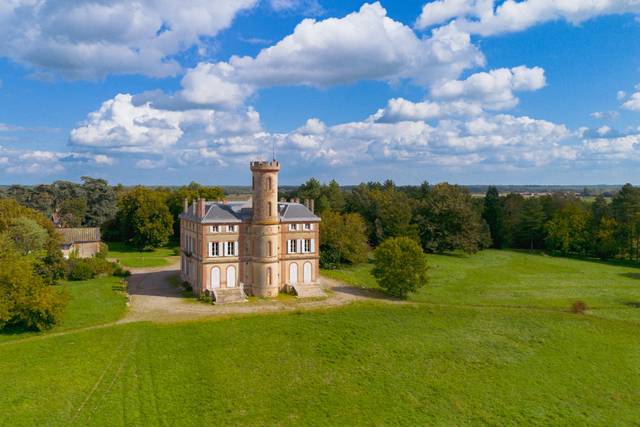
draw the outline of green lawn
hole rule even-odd
[[[22,426],[43,425],[63,426],[204,425],[637,425],[640,418],[640,327],[640,309],[626,303],[640,300],[640,282],[633,268],[509,252],[490,251],[470,257],[430,256],[432,279],[430,285],[412,298],[415,304],[360,303],[336,309],[284,313],[171,324],[136,323],[0,343],[0,425]],[[375,286],[365,266],[329,273],[370,286]],[[567,312],[568,303],[578,296],[597,308],[582,316]],[[113,296],[107,292],[94,299]]]
[[[523,252],[488,250],[471,256],[459,255],[427,255],[430,268],[430,283],[409,299],[413,301],[450,305],[519,306],[547,309],[566,310],[578,299],[586,302],[592,315],[607,317],[640,320],[640,268],[610,264],[594,261],[570,259]],[[360,287],[377,288],[377,284],[371,273],[371,263],[336,270],[323,270],[322,274]]]
[[[122,278],[114,277],[100,277],[91,280],[83,281],[66,281],[61,283],[61,287],[67,291],[70,297],[69,301],[65,307],[61,322],[51,330],[44,333],[49,334],[98,325],[115,321],[122,317],[126,310],[127,297],[123,287]],[[19,339],[27,336],[44,335],[41,333],[16,333],[0,334],[0,342]]]
[[[177,260],[176,253],[177,247],[172,246],[143,251],[121,242],[109,242],[108,258],[115,259],[119,261],[123,266],[136,268],[165,266]]]

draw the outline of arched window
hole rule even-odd
[[[272,283],[272,271],[271,267],[268,267],[267,269],[267,273],[268,285],[271,285]]]
[[[272,210],[272,203],[270,202],[268,202],[268,216],[272,216],[273,215]]]
[[[272,242],[270,241],[268,241],[268,252],[267,252],[269,257],[273,256],[272,246]]]
[[[272,179],[273,178],[269,177],[267,179],[267,190],[271,190],[272,188]]]

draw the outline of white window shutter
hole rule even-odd
[[[287,252],[288,254],[292,252],[292,240],[287,240]]]
[[[315,253],[315,239],[311,239],[310,247],[310,251],[311,253]]]
[[[299,253],[303,253],[304,251],[303,243],[303,239],[298,239],[298,245],[297,252]]]
[[[222,242],[223,247],[222,252],[222,256],[227,256],[227,242]]]
[[[238,241],[235,241],[234,244],[234,254],[235,256],[239,256],[238,248],[239,246]]]

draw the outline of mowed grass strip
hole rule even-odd
[[[156,267],[165,266],[177,261],[176,251],[178,247],[169,247],[157,248],[149,250],[140,250],[125,243],[119,242],[108,242],[109,249],[107,257],[116,260],[125,267],[139,268],[150,267]]]
[[[369,303],[329,310],[168,325],[141,323],[97,329],[35,341],[0,346],[0,376],[4,385],[0,400],[0,424],[13,426],[50,425],[285,425],[476,425],[480,424],[573,425],[633,425],[640,417],[640,329],[637,323],[563,313],[495,308],[424,306],[393,306]]]
[[[558,310],[568,310],[574,302],[580,300],[586,302],[590,314],[613,318],[640,320],[640,268],[586,260],[571,259],[516,251],[496,250],[487,250],[473,255],[427,255],[430,271],[430,282],[417,293],[410,296],[410,300],[435,304],[472,305],[525,307]],[[377,282],[371,274],[372,264],[363,264],[335,270],[322,270],[323,275],[360,287],[377,288]]]

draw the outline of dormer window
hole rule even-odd
[[[289,231],[297,231],[298,227],[298,224],[289,224],[289,228],[288,226]]]
[[[211,233],[215,233],[219,232],[219,226],[217,225],[213,225],[209,227],[209,230]]]
[[[305,223],[303,227],[304,227],[304,230],[308,231],[312,230],[312,225],[309,223]]]
[[[228,228],[228,232],[236,232],[236,226],[234,225],[229,225]]]

